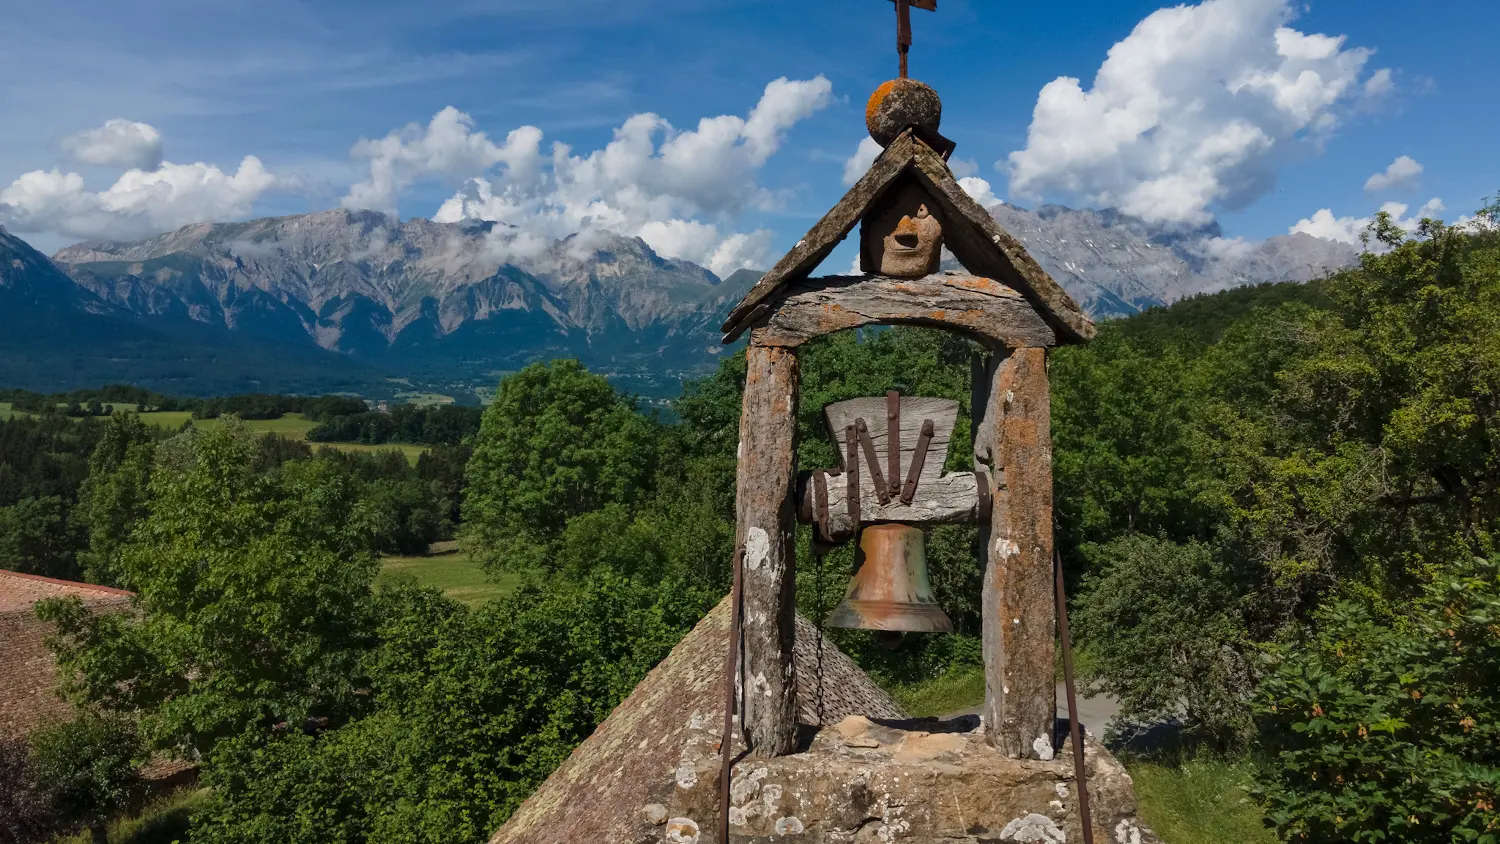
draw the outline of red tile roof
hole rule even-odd
[[[133,593],[124,590],[84,583],[61,580],[0,569],[0,613],[29,612],[34,604],[43,599],[76,595],[87,605],[117,603],[124,603]]]
[[[0,570],[0,737],[25,735],[39,726],[69,717],[72,709],[54,693],[58,682],[56,663],[44,643],[53,626],[37,618],[33,609],[36,602],[48,598],[76,595],[95,613],[115,612],[128,609],[132,593],[122,590]]]

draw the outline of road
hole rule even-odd
[[[1096,736],[1102,736],[1109,723],[1120,711],[1119,702],[1111,697],[1103,695],[1092,698],[1078,697],[1078,705],[1081,724]],[[1057,688],[1058,718],[1068,718],[1065,686],[1060,683]],[[977,706],[946,715],[945,719],[979,714],[983,707]]]

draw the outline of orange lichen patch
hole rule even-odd
[[[1029,446],[1037,444],[1037,427],[1035,422],[1008,418],[1003,426],[1004,436],[1016,444]]]
[[[1020,293],[1006,285],[990,278],[970,276],[953,276],[944,279],[945,286],[1009,298],[1022,298]]]
[[[881,106],[886,98],[894,89],[897,84],[897,80],[890,80],[877,87],[867,103],[866,116],[867,124],[873,125]]]

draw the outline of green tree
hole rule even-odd
[[[89,458],[89,474],[81,486],[75,518],[88,532],[88,549],[81,555],[85,577],[92,583],[118,584],[117,562],[120,549],[125,545],[136,525],[147,516],[148,485],[158,436],[154,429],[148,428],[135,413],[119,412],[110,417],[97,444]]]
[[[76,553],[82,542],[78,532],[70,522],[67,503],[58,496],[24,498],[10,507],[0,507],[0,568],[65,579],[72,579],[77,577]]]
[[[1078,636],[1089,643],[1092,676],[1086,688],[1118,698],[1125,720],[1145,725],[1182,717],[1189,728],[1220,747],[1238,748],[1248,739],[1251,729],[1248,699],[1254,689],[1253,651],[1239,606],[1241,589],[1210,547],[1195,542],[1184,545],[1131,534],[1101,546],[1085,546],[1093,570],[1083,582],[1089,598],[1074,616]]]
[[[383,553],[417,554],[426,552],[431,543],[447,537],[452,527],[446,516],[446,502],[437,496],[431,486],[414,477],[402,480],[377,479],[364,484],[360,491],[360,511],[372,533],[372,550]]]
[[[52,812],[65,827],[89,829],[94,842],[107,843],[106,823],[125,806],[140,785],[137,768],[144,760],[133,726],[129,721],[86,713],[72,720],[40,729],[30,737],[36,774],[39,780],[47,784]]]
[[[43,602],[38,613],[59,624],[54,649],[64,673],[76,677],[69,691],[77,699],[120,713],[141,713],[145,736],[158,747],[210,752],[220,738],[281,723],[301,725],[318,718],[341,720],[363,707],[361,657],[372,641],[371,583],[378,567],[356,517],[356,490],[344,472],[323,461],[294,462],[271,474],[255,473],[256,437],[231,418],[215,429],[188,432],[161,445],[151,476],[149,514],[118,554],[120,573],[136,592],[135,612],[95,616],[75,600]]]
[[[586,584],[559,579],[545,589],[529,586],[510,598],[470,611],[430,590],[402,586],[381,593],[379,647],[369,654],[370,686],[377,711],[338,729],[312,734],[297,730],[243,736],[226,743],[209,775],[214,797],[196,822],[194,841],[245,844],[381,842],[385,844],[481,844],[630,691],[698,619],[715,596],[686,583],[648,583],[604,572]]]
[[[631,508],[648,495],[660,426],[636,412],[631,402],[621,398],[603,377],[588,373],[576,360],[533,365],[501,381],[494,404],[486,411],[469,466],[463,513],[468,535],[492,568],[521,570],[548,568],[557,542],[571,518],[601,509],[608,502]]]
[[[1055,459],[1064,553],[1100,542],[1106,553],[1072,555],[1095,571],[1077,597],[1080,614],[1099,623],[1079,625],[1087,648],[1101,650],[1103,682],[1143,716],[1167,711],[1159,692],[1184,653],[1210,653],[1208,637],[1219,637],[1221,655],[1248,653],[1246,646],[1297,639],[1328,602],[1356,598],[1393,613],[1430,581],[1474,555],[1491,553],[1500,510],[1500,421],[1500,235],[1449,228],[1428,220],[1410,238],[1382,216],[1370,230],[1374,249],[1356,267],[1318,283],[1305,299],[1253,309],[1207,331],[1195,324],[1170,324],[1174,309],[1145,319],[1103,327],[1099,344],[1058,353]],[[1202,627],[1175,624],[1169,614],[1136,612],[1121,604],[1122,578],[1135,570],[1149,586],[1151,568],[1135,565],[1115,569],[1128,531],[1140,531],[1189,548],[1200,542],[1214,571]],[[1224,696],[1221,707],[1197,707],[1199,720],[1243,710],[1249,698]],[[1253,688],[1259,664],[1248,661],[1249,684],[1207,683],[1221,691]],[[1133,653],[1123,645],[1138,639],[1158,644]],[[1174,585],[1162,587],[1167,595],[1186,599]],[[1180,553],[1161,546],[1163,560]]]

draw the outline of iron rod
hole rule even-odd
[[[729,844],[729,817],[734,715],[737,701],[737,679],[741,630],[742,573],[744,550],[742,545],[734,554],[730,612],[730,639],[726,673],[726,704],[721,743],[720,822],[720,844]]]
[[[1093,844],[1093,834],[1087,786],[1087,779],[1082,729],[1078,716],[1073,668],[1071,641],[1068,620],[1064,579],[1060,551],[1054,548],[1055,592],[1062,652],[1066,694],[1075,767],[1084,844]]]

